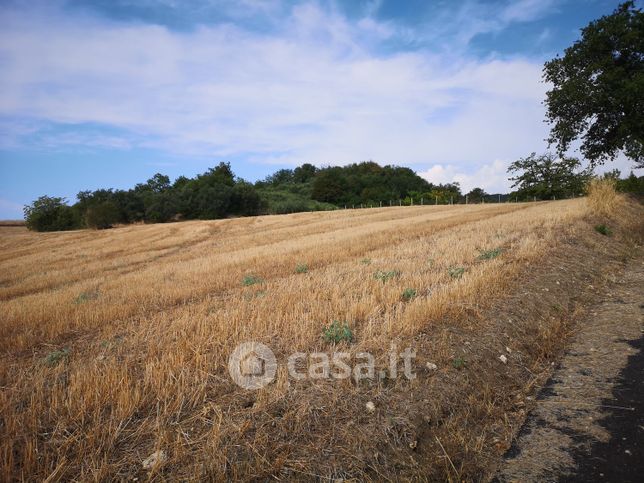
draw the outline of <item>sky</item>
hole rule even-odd
[[[506,169],[511,161],[547,149],[544,98],[549,86],[541,81],[542,65],[579,38],[580,30],[591,20],[612,12],[620,1],[600,0],[325,0],[300,2],[279,0],[68,0],[0,1],[0,219],[21,219],[23,206],[44,194],[65,197],[72,203],[80,190],[104,188],[129,188],[159,172],[172,177],[196,175],[223,161],[229,161],[237,175],[249,181],[260,180],[280,168],[291,168],[306,162],[321,166],[373,160],[381,164],[407,165],[433,183],[458,182],[465,191],[478,186],[491,193],[510,190]],[[632,164],[622,157],[607,167],[628,172]]]

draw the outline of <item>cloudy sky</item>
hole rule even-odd
[[[292,167],[308,161],[317,165],[343,164],[365,160],[409,166],[433,182],[459,181],[465,190],[479,185],[491,193],[509,189],[505,171],[508,163],[531,152],[546,150],[543,99],[548,86],[541,82],[542,64],[579,38],[579,29],[595,18],[613,11],[619,2],[607,0],[388,0],[376,1],[190,0],[0,1],[0,219],[21,217],[23,205],[43,194],[74,198],[78,190],[105,187],[128,188],[160,171],[173,177],[197,174],[222,161],[230,161],[236,174],[253,182],[282,167]],[[623,159],[615,164],[626,171],[630,164]]]

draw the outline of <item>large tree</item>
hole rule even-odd
[[[592,22],[582,30],[581,39],[565,50],[563,58],[558,56],[544,65],[544,79],[553,85],[546,98],[547,118],[552,125],[549,142],[556,146],[559,154],[563,155],[574,140],[581,139],[581,152],[593,164],[600,164],[607,160],[613,160],[621,150],[640,167],[644,167],[644,13],[635,7],[634,2],[628,1],[620,5],[613,13]]]
[[[581,171],[581,162],[576,158],[565,157],[559,158],[550,152],[540,155],[533,153],[531,155],[513,162],[507,171],[516,175],[509,180],[514,181],[513,188],[517,188],[516,195],[522,198],[536,198],[541,199],[564,198],[577,195],[583,192],[584,188],[592,173],[590,168]]]

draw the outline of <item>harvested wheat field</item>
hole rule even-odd
[[[622,198],[608,213],[596,214],[585,199],[538,203],[399,207],[120,227],[112,230],[32,234],[21,227],[0,227],[0,479],[7,480],[271,480],[480,480],[489,477],[526,417],[530,399],[547,378],[588,299],[628,262],[641,236],[642,206]],[[364,351],[374,355],[375,378],[290,378],[286,362],[291,353],[347,352],[352,362]],[[229,376],[228,358],[238,343],[260,341],[274,351],[278,365],[275,380],[257,391],[238,387]],[[414,378],[391,377],[389,354],[392,345],[415,350]],[[335,343],[324,335],[335,320],[352,335]],[[601,222],[611,226],[612,236],[600,235],[593,227]]]

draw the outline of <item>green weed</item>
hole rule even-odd
[[[353,341],[353,333],[346,322],[342,323],[336,320],[331,323],[331,325],[324,328],[323,333],[324,340],[328,342],[338,343],[344,341],[350,342]]]

